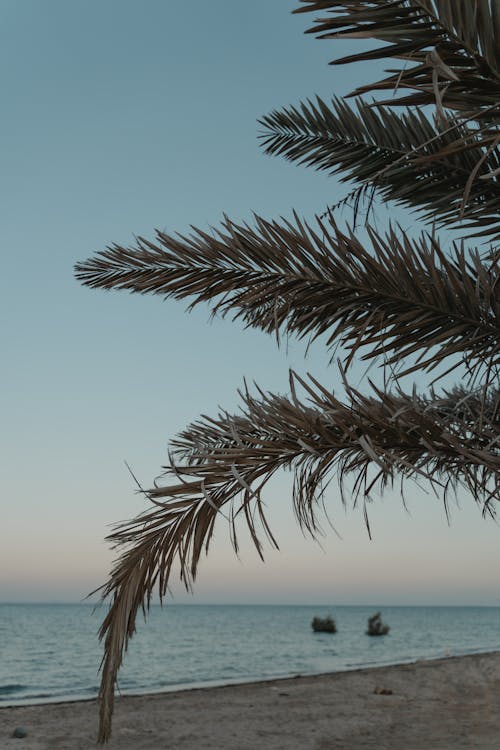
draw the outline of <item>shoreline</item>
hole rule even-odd
[[[332,675],[363,671],[370,671],[385,668],[418,664],[426,662],[443,661],[451,659],[460,659],[468,657],[500,654],[500,644],[499,649],[495,650],[488,649],[458,654],[451,653],[439,656],[433,656],[426,658],[408,658],[407,660],[375,664],[350,666],[327,672],[293,672],[282,675],[274,675],[263,677],[253,677],[246,679],[225,679],[203,682],[176,683],[157,689],[146,689],[136,692],[122,691],[118,690],[115,699],[154,696],[180,692],[178,693],[200,690],[208,690],[227,687],[258,685],[264,683],[302,678],[325,677]],[[93,695],[77,694],[73,697],[68,695],[50,697],[18,699],[12,702],[0,700],[0,712],[4,709],[34,706],[47,706],[97,701],[97,692]]]
[[[212,687],[202,687],[117,697],[112,738],[108,748],[158,750],[167,746],[175,750],[197,750],[201,747],[225,750],[253,750],[258,746],[271,750],[310,750],[388,748],[447,750],[454,748],[498,748],[500,735],[500,650],[394,665],[355,669],[318,675],[289,677]],[[0,708],[0,746],[8,750],[21,745],[11,734],[17,726],[25,726],[29,735],[21,741],[24,750],[89,750],[94,747],[97,728],[97,700],[91,699]],[[386,694],[375,693],[377,687],[393,692]]]

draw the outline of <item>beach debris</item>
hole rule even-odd
[[[368,619],[368,629],[366,632],[367,635],[372,636],[380,636],[385,635],[389,632],[390,628],[387,624],[383,623],[380,612],[377,612]]]
[[[314,632],[323,632],[336,633],[337,631],[335,620],[330,616],[322,618],[315,616],[312,621],[311,626]]]
[[[14,728],[14,730],[12,736],[15,738],[25,738],[28,734],[28,733],[27,729],[21,726]]]
[[[393,694],[393,690],[389,688],[381,687],[377,686],[374,690],[374,693],[378,695],[391,695]]]

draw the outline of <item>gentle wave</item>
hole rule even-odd
[[[0,700],[2,700],[1,696],[13,694],[25,690],[28,686],[20,684],[14,683],[15,684],[0,685]]]

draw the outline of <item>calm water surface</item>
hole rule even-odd
[[[500,649],[500,609],[495,607],[384,607],[382,617],[391,627],[390,634],[382,639],[365,636],[367,618],[375,611],[373,607],[286,606],[170,605],[152,608],[147,624],[141,623],[130,645],[118,680],[121,693],[153,692],[195,685],[204,685],[334,671]],[[91,605],[0,605],[0,705],[95,697],[99,680],[98,670],[102,653],[96,634],[105,609],[94,611]],[[309,626],[314,615],[336,618],[337,634],[314,634]]]

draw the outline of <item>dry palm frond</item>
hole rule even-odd
[[[335,475],[342,489],[347,477],[354,477],[354,498],[366,500],[376,483],[385,488],[398,475],[407,478],[427,477],[444,498],[459,485],[465,485],[490,514],[495,512],[492,503],[500,490],[500,450],[499,391],[476,395],[459,390],[427,398],[377,391],[370,397],[348,388],[349,403],[343,403],[312,379],[307,383],[291,372],[291,397],[242,392],[243,409],[241,414],[220,413],[216,419],[204,418],[192,425],[172,443],[171,465],[165,468],[167,483],[147,492],[155,508],[122,525],[108,538],[116,547],[124,549],[102,591],[103,598],[112,597],[111,607],[99,633],[106,640],[101,689],[101,711],[100,742],[109,739],[115,680],[129,639],[134,634],[137,611],[148,607],[155,588],[162,599],[166,593],[174,565],[179,565],[182,580],[188,588],[196,575],[199,558],[209,546],[217,517],[227,508],[233,546],[238,547],[236,523],[240,516],[247,524],[258,552],[262,555],[261,531],[277,546],[265,517],[262,493],[269,479],[281,468],[293,469],[295,478],[293,496],[295,512],[300,525],[314,536],[318,533],[317,510],[322,505],[325,488]],[[296,395],[297,385],[303,386],[312,403],[304,406]]]
[[[293,503],[299,524],[314,536],[319,534],[318,516],[329,481],[337,478],[344,503],[348,479],[354,500],[365,505],[375,487],[382,490],[397,479],[426,479],[445,502],[462,485],[491,516],[500,495],[500,253],[494,245],[488,257],[455,244],[447,255],[433,233],[414,240],[391,229],[384,236],[368,227],[368,243],[362,243],[351,228],[341,232],[330,213],[312,225],[299,220],[270,222],[256,216],[255,227],[226,220],[219,230],[172,236],[157,231],[155,243],[139,237],[134,248],[115,245],[76,267],[76,276],[89,287],[127,290],[210,303],[213,310],[265,331],[315,339],[324,334],[328,346],[345,345],[347,366],[355,356],[380,357],[393,369],[405,364],[407,372],[464,362],[470,377],[468,386],[422,396],[376,389],[365,396],[345,382],[345,403],[311,378],[307,382],[291,373],[289,397],[243,391],[241,413],[202,417],[174,440],[162,482],[146,493],[154,508],[118,527],[109,539],[122,552],[100,594],[112,602],[99,634],[105,641],[100,699],[100,742],[109,739],[115,680],[139,610],[147,610],[155,589],[163,599],[175,569],[188,588],[195,578],[200,557],[208,549],[218,516],[227,520],[233,545],[238,548],[237,521],[243,519],[261,556],[263,534],[275,545],[261,496],[270,478],[282,468],[294,472]],[[389,57],[404,61],[383,80],[361,87],[356,93],[391,90],[396,94],[389,102],[359,103],[355,109],[335,99],[331,108],[320,100],[273,112],[264,119],[266,150],[323,169],[342,172],[363,190],[378,189],[384,199],[395,199],[449,225],[459,220],[489,238],[499,231],[500,0],[305,0],[297,12],[318,11],[324,15],[311,30],[323,38],[373,38],[384,45],[337,60],[336,64]],[[434,105],[434,125],[422,110],[402,113],[388,108],[401,105]],[[306,391],[307,404],[297,397],[299,387]]]
[[[471,130],[458,121],[441,133],[422,110],[397,113],[386,107],[375,109],[361,100],[356,101],[356,109],[341,99],[333,99],[330,106],[318,97],[315,102],[311,101],[272,112],[260,120],[265,129],[260,138],[267,154],[283,156],[290,160],[333,173],[343,172],[342,181],[350,180],[378,188],[381,198],[425,210],[424,218],[450,223],[467,218],[472,224],[477,216],[478,226],[483,226],[485,214],[494,212],[500,200],[500,183],[495,179],[481,179],[499,170],[500,160],[496,134],[488,130]]]
[[[193,297],[193,304],[214,300],[213,311],[240,317],[247,326],[314,339],[325,333],[329,347],[340,343],[349,348],[348,364],[361,346],[366,359],[383,356],[391,366],[411,355],[416,357],[416,367],[431,369],[451,355],[460,355],[472,369],[479,363],[491,367],[500,364],[500,262],[485,264],[476,252],[468,256],[457,245],[450,259],[445,256],[436,237],[424,236],[415,241],[391,231],[384,237],[369,229],[372,248],[368,251],[353,233],[342,233],[330,215],[328,222],[318,221],[314,228],[300,221],[276,223],[256,217],[256,229],[226,220],[221,229],[211,234],[196,229],[191,236],[175,238],[158,231],[156,244],[140,238],[136,248],[111,247],[76,267],[76,276],[87,286],[109,289],[115,288],[179,298]]]
[[[416,105],[432,104],[462,111],[478,113],[492,105],[496,106],[500,99],[500,20],[497,0],[373,0],[300,0],[304,4],[294,12],[318,12],[323,14],[308,31],[323,39],[347,38],[380,40],[384,45],[335,60],[333,64],[343,64],[356,61],[389,58],[404,60],[405,66],[397,70],[388,78],[359,88],[356,93],[387,89],[411,89],[411,94],[385,103]]]
[[[357,140],[346,143],[347,157],[338,159],[340,146],[331,155],[337,160],[336,171],[349,169],[355,179],[364,183],[351,195],[355,205],[365,196],[367,182],[379,189],[383,198],[393,198],[407,205],[425,209],[424,218],[451,225],[466,218],[465,228],[477,236],[500,237],[498,182],[500,171],[494,164],[498,161],[500,102],[500,15],[497,0],[397,0],[389,3],[378,0],[356,0],[349,2],[334,0],[302,0],[303,5],[294,12],[318,11],[324,14],[309,31],[323,38],[377,39],[385,44],[333,61],[337,64],[381,58],[403,59],[405,64],[383,80],[360,87],[353,94],[387,90],[393,90],[393,98],[364,105],[358,110],[357,123],[351,116],[350,131],[366,136],[376,122],[374,145],[381,148],[370,156],[362,153]],[[302,134],[302,141],[289,139],[284,149],[286,157],[298,153],[303,161],[327,168],[329,145],[323,132],[321,142],[305,141]],[[385,140],[379,122],[387,122],[395,135],[402,131],[405,145],[401,157],[384,150]],[[300,114],[311,123],[311,103],[305,107],[285,110],[284,115],[294,119]],[[418,109],[411,114],[412,124],[405,114],[390,116],[390,108],[403,105]],[[434,105],[436,124],[434,128],[418,106]],[[282,149],[284,133],[279,133],[271,144]],[[379,121],[368,113],[372,107],[380,108]],[[376,171],[375,164],[385,159],[389,162]],[[404,88],[412,93],[399,96]],[[318,124],[317,116],[312,129]]]

